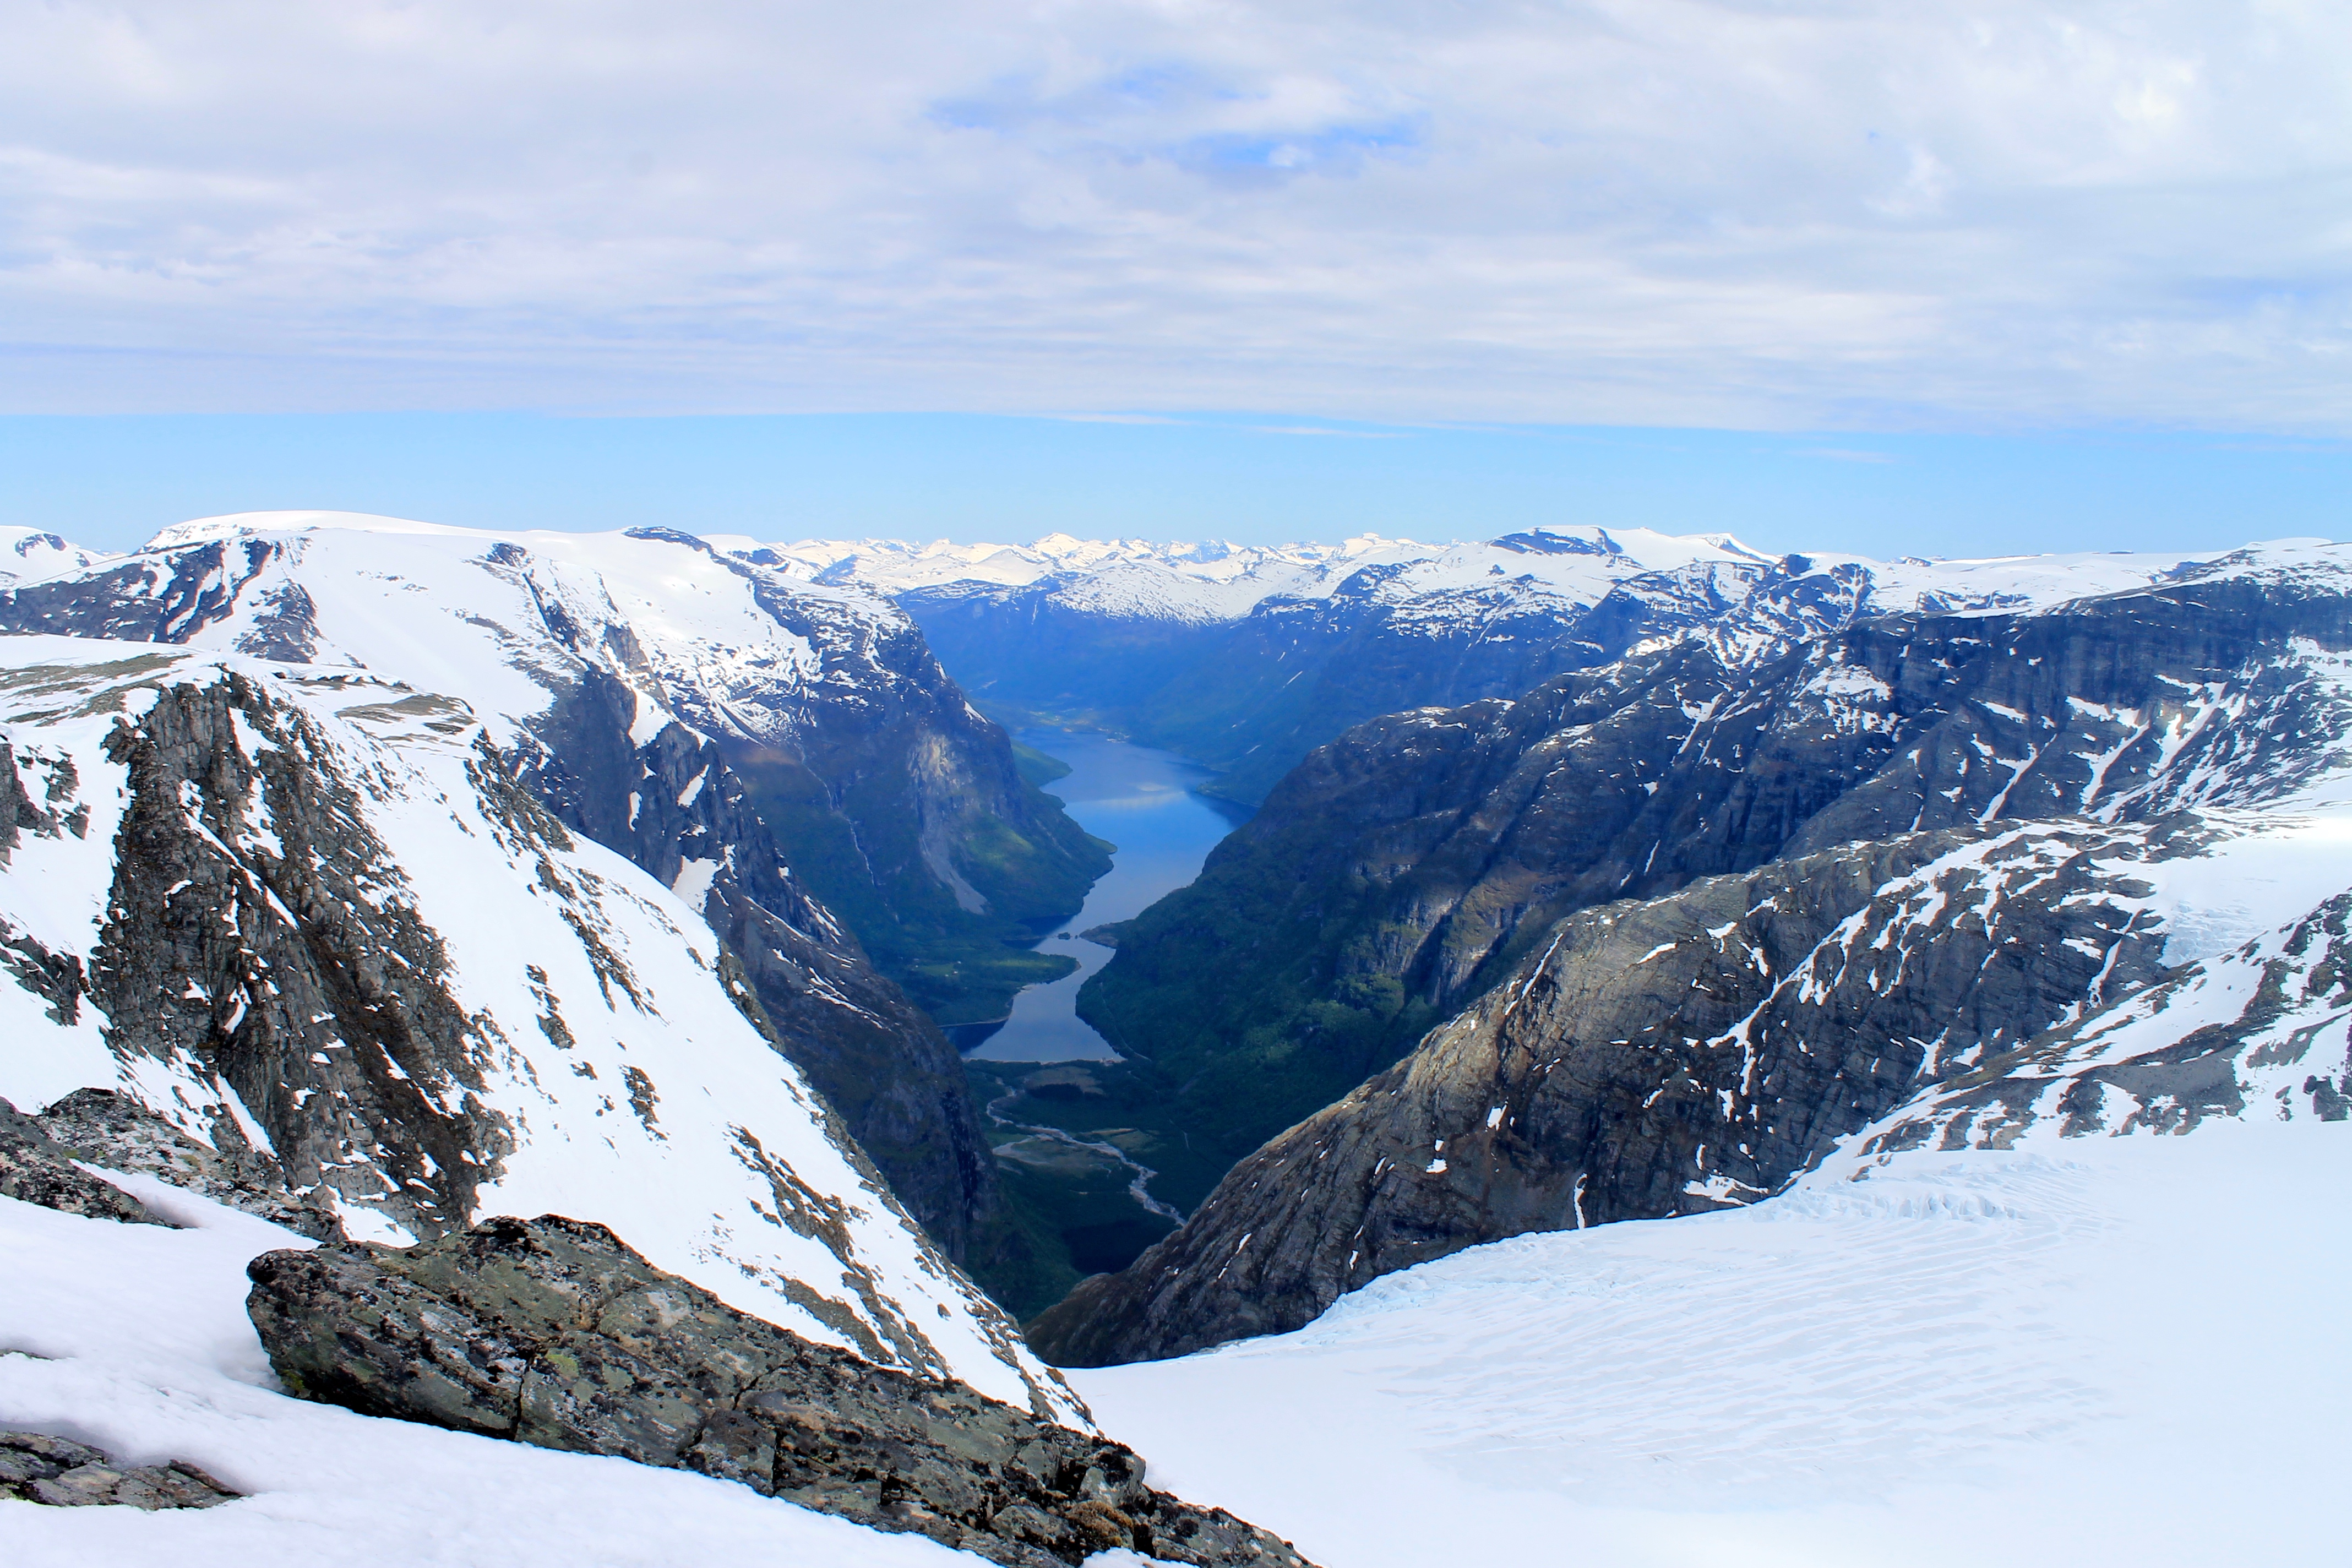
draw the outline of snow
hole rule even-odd
[[[2081,1139],[2016,1151],[1903,1155],[1860,1184],[1824,1173],[1774,1202],[1714,1215],[1521,1237],[1390,1276],[1342,1300],[1307,1329],[1171,1362],[1071,1374],[1108,1429],[1154,1458],[1156,1484],[1217,1499],[1334,1568],[1418,1568],[1432,1562],[1557,1563],[1620,1565],[1732,1563],[1977,1568],[1993,1531],[2001,1560],[2020,1566],[2342,1561],[2334,1506],[2352,1443],[2340,1416],[2352,1375],[2338,1349],[2352,1220],[2337,1196],[2352,1156],[2352,1130],[2304,1118],[2287,1125],[2224,1121],[2186,1137]]]
[[[714,548],[744,559],[769,559],[795,578],[862,589],[881,597],[958,586],[979,590],[1043,587],[1062,608],[1112,618],[1156,618],[1202,625],[1239,619],[1270,599],[1329,599],[1368,565],[1390,569],[1382,581],[1356,581],[1349,591],[1393,608],[1397,626],[1434,635],[1480,630],[1504,616],[1578,614],[1624,584],[1669,600],[1712,586],[1735,604],[1773,573],[1785,584],[1816,579],[1856,616],[1923,609],[1967,614],[2046,608],[2087,595],[2144,587],[2218,553],[2070,552],[1967,560],[1882,562],[1845,553],[1770,557],[1718,531],[1679,535],[1647,529],[1558,528],[1493,541],[1433,544],[1361,534],[1335,545],[1304,542],[1267,546],[1088,540],[1056,533],[1023,544],[807,540],[762,545],[747,536],[707,535]]]
[[[312,1568],[320,1563],[360,1560],[386,1568],[662,1568],[679,1563],[809,1563],[834,1568],[950,1568],[980,1561],[916,1536],[877,1532],[717,1480],[606,1458],[564,1454],[301,1402],[279,1394],[245,1310],[245,1262],[263,1251],[311,1245],[299,1237],[147,1178],[121,1176],[118,1184],[165,1202],[184,1230],[84,1219],[0,1197],[0,1425],[71,1436],[134,1464],[189,1460],[247,1497],[213,1510],[146,1513],[121,1507],[63,1509],[0,1500],[0,1555],[14,1568],[133,1568],[166,1561],[180,1568]]]
[[[706,731],[734,731],[773,743],[791,740],[804,693],[826,677],[824,656],[805,634],[786,626],[760,601],[764,592],[818,619],[851,646],[910,626],[900,611],[867,595],[819,585],[698,548],[691,539],[525,530],[487,531],[358,513],[280,510],[201,519],[163,530],[139,552],[104,565],[148,567],[148,594],[161,595],[183,551],[214,541],[240,541],[271,551],[247,581],[237,565],[234,609],[185,637],[188,646],[259,654],[277,626],[278,594],[298,588],[309,608],[308,660],[373,669],[467,701],[502,745],[542,714],[584,663],[599,663],[638,692],[634,738],[641,744],[674,717]]]
[[[110,552],[90,550],[72,543],[53,533],[24,527],[0,526],[0,588],[32,583],[60,573],[74,571],[112,558]]]
[[[567,851],[514,837],[468,774],[475,728],[422,729],[396,706],[418,694],[349,669],[285,665],[169,646],[21,636],[0,638],[0,731],[21,757],[70,757],[92,825],[86,837],[26,835],[0,875],[0,922],[32,932],[55,951],[91,955],[109,887],[124,774],[102,749],[119,711],[143,712],[160,682],[207,684],[233,671],[310,718],[322,740],[318,762],[354,785],[369,830],[400,869],[380,897],[408,903],[450,953],[449,991],[474,1024],[483,1105],[512,1127],[517,1146],[477,1194],[477,1215],[558,1213],[604,1223],[658,1266],[694,1279],[733,1305],[818,1341],[908,1359],[929,1358],[984,1393],[1027,1409],[1037,1393],[1072,1424],[1086,1417],[992,1303],[937,1253],[913,1219],[835,1143],[820,1098],[735,1008],[718,979],[719,942],[693,909],[622,857],[583,839]],[[265,1131],[200,1061],[115,1057],[89,1003],[71,1029],[51,1022],[32,994],[0,978],[0,1095],[30,1110],[82,1084],[120,1089],[205,1137],[190,1107],[224,1102],[249,1139],[267,1147]],[[787,1225],[759,1151],[838,1210],[844,1242]],[[398,1244],[410,1238],[389,1216],[347,1203],[344,1221],[353,1235]],[[864,1326],[875,1341],[862,1349],[793,1299],[812,1291]],[[537,1026],[551,996],[574,1042],[559,1050]],[[590,930],[631,979],[610,985],[582,933]],[[632,1071],[658,1092],[652,1117],[631,1106]]]

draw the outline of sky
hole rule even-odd
[[[2180,512],[2234,533],[2247,503],[2275,502],[2281,531],[2315,531],[2352,427],[2352,17],[2341,0],[0,0],[0,438],[13,463],[2,512],[88,535],[300,490],[305,503],[474,514],[488,503],[607,516],[623,501],[810,516],[809,531],[960,535],[1097,518],[1088,532],[1202,534],[1469,531],[1576,508],[1643,519],[1757,507],[1758,525],[2077,529]],[[53,450],[91,454],[81,493],[41,460]],[[139,470],[216,444],[178,484]],[[1262,426],[1342,425],[1355,436],[1278,437]],[[796,453],[793,483],[756,482]]]
[[[1736,533],[1758,549],[1966,556],[2066,549],[2220,550],[2263,537],[2347,537],[2352,442],[2232,436],[1832,435],[1688,429],[1390,426],[1276,415],[1056,418],[967,414],[581,418],[514,414],[173,416],[0,419],[0,523],[40,528],[100,549],[132,549],[162,527],[189,518],[254,510],[343,509],[482,528],[615,529],[653,524],[772,540],[887,538],[1024,542],[1045,533],[1267,543],[1370,532],[1436,542],[1565,524]]]

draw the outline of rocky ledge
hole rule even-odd
[[[196,1467],[180,1461],[160,1466],[115,1465],[100,1449],[45,1434],[0,1430],[0,1498],[56,1506],[125,1505],[147,1510],[211,1508],[240,1496]]]
[[[214,1121],[218,1147],[207,1147],[124,1094],[86,1087],[61,1098],[38,1115],[28,1117],[0,1098],[0,1194],[72,1214],[122,1222],[170,1225],[131,1194],[82,1169],[79,1162],[112,1171],[145,1174],[320,1240],[339,1239],[343,1232],[331,1209],[313,1196],[294,1193],[272,1157],[240,1142],[235,1122],[223,1114]]]
[[[1198,1508],[1145,1486],[1143,1460],[1120,1444],[1043,1422],[954,1382],[931,1381],[874,1366],[736,1310],[696,1285],[655,1268],[600,1226],[551,1215],[527,1222],[502,1217],[406,1250],[357,1243],[264,1254],[250,1264],[249,1313],[288,1391],[368,1414],[703,1473],[878,1529],[917,1532],[1013,1568],[1055,1568],[1110,1549],[1213,1568],[1308,1568],[1289,1545],[1222,1510]]]

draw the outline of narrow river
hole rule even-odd
[[[1077,990],[1112,957],[1111,950],[1077,935],[1094,927],[1131,918],[1161,897],[1193,881],[1209,850],[1228,833],[1245,808],[1222,805],[1191,792],[1214,772],[1171,753],[1092,733],[1034,728],[1018,733],[1015,739],[1069,765],[1070,774],[1042,786],[1065,803],[1068,815],[1088,832],[1117,846],[1113,867],[1091,889],[1081,910],[1038,948],[1076,959],[1078,970],[1058,981],[1022,990],[1002,1026],[964,1026],[953,1031],[967,1055],[981,1059],[1024,1062],[1115,1059],[1115,1053],[1074,1011]]]

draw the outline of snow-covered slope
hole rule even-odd
[[[1026,1354],[1012,1324],[936,1250],[778,1047],[741,973],[695,910],[622,858],[570,834],[514,784],[487,728],[462,701],[352,668],[289,665],[162,645],[18,637],[0,640],[0,1095],[30,1110],[80,1085],[124,1090],[205,1141],[240,1140],[271,1152],[295,1186],[331,1205],[355,1236],[394,1240],[444,1232],[488,1214],[561,1213],[609,1225],[652,1259],[751,1312],[886,1363],[953,1375],[1020,1405],[1075,1411],[1058,1383]]]
[[[37,581],[51,574],[81,569],[110,558],[108,552],[94,551],[73,544],[54,533],[20,527],[0,527],[0,587]]]
[[[2348,1161],[2344,1128],[2303,1121],[2286,1128],[2229,1126],[2175,1144],[2133,1138],[2063,1150],[1917,1154],[1860,1185],[1828,1181],[1750,1211],[1497,1242],[1378,1282],[1301,1331],[1176,1361],[1072,1374],[1102,1420],[1152,1455],[1166,1485],[1218,1494],[1319,1560],[1360,1568],[1417,1568],[1436,1562],[1644,1568],[1764,1563],[1797,1568],[1975,1568],[1990,1555],[2019,1568],[2342,1562],[2335,1499],[2352,1450],[2341,1415],[2352,1384],[2337,1346],[2352,1223],[2338,1197]]]
[[[2338,1348],[2352,1224],[2339,1193],[2352,1165],[2349,894],[2277,931],[2127,998],[1866,1128],[1783,1195],[1739,1211],[1517,1237],[1394,1274],[1345,1297],[1307,1328],[1176,1361],[1072,1374],[1103,1420],[1157,1456],[1170,1485],[1213,1489],[1325,1560],[1367,1568],[1450,1561],[1550,1563],[1566,1542],[1593,1568],[1669,1563],[1975,1565],[1990,1551],[2021,1567],[2340,1561],[2335,1500],[2352,1444],[2341,1417],[2352,1378]]]
[[[1298,1325],[1368,1279],[1517,1233],[1688,1213],[1769,1194],[1928,1081],[1965,1085],[1994,1059],[2189,957],[2234,943],[2352,884],[2352,558],[2338,545],[2245,551],[2158,585],[2037,612],[1883,617],[1756,654],[1743,633],[1715,626],[1510,701],[1391,716],[1316,752],[1188,888],[1131,922],[1080,1003],[1107,1038],[1185,1084],[1172,1098],[1194,1137],[1235,1128],[1253,1144],[1183,1225],[1118,1275],[1093,1278],[1031,1325],[1032,1342],[1064,1365],[1155,1357]]]
[[[1917,610],[1975,614],[2038,609],[2077,597],[2146,586],[2182,564],[2179,553],[2071,553],[1979,560],[1879,562],[1844,554],[1765,555],[1729,535],[1581,527],[1514,533],[1486,542],[1433,545],[1365,536],[1334,546],[1163,546],[1053,537],[1027,546],[714,541],[722,552],[890,598],[915,617],[956,678],[985,702],[1109,726],[1227,770],[1216,791],[1254,804],[1304,754],[1355,724],[1388,712],[1516,695],[1566,671],[1592,668],[1655,640],[1712,627],[1754,651],[1881,615]]]
[[[1026,588],[1042,584],[1057,603],[1093,615],[1198,624],[1237,618],[1270,594],[1320,596],[1360,566],[1418,562],[1441,552],[1441,548],[1366,533],[1334,545],[1308,542],[1272,546],[1135,541],[1088,541],[1056,532],[1024,545],[808,541],[764,545],[745,536],[706,535],[714,548],[740,558],[774,566],[799,579],[860,589],[887,598],[922,589]]]
[[[1088,540],[1054,533],[1028,544],[814,541],[767,544],[740,535],[705,535],[714,550],[775,567],[796,578],[898,598],[929,591],[1042,589],[1058,606],[1110,618],[1160,618],[1195,623],[1238,619],[1268,597],[1328,599],[1356,574],[1375,569],[1365,584],[1373,597],[1431,625],[1502,595],[1588,610],[1622,582],[1652,576],[1684,581],[1733,568],[1741,585],[1815,576],[1855,582],[1858,614],[1885,614],[1906,609],[1988,610],[2035,607],[2145,584],[2181,563],[2180,553],[2078,552],[1978,559],[1878,561],[1849,554],[1768,555],[1723,532],[1670,535],[1652,529],[1538,529],[1483,542],[1429,544],[1366,533],[1334,544],[1302,542],[1271,546]]]
[[[648,1568],[662,1563],[784,1562],[851,1568],[970,1568],[978,1560],[914,1535],[881,1533],[697,1475],[357,1415],[279,1394],[245,1309],[247,1259],[267,1250],[310,1246],[303,1237],[144,1177],[121,1179],[187,1229],[85,1219],[0,1198],[0,1425],[75,1436],[121,1459],[194,1462],[248,1498],[206,1512],[143,1514],[126,1508],[51,1508],[0,1499],[0,1552],[14,1568],[130,1568],[168,1561],[181,1568],[299,1568],[355,1560],[391,1568]]]
[[[795,581],[661,529],[618,533],[488,532],[353,514],[290,512],[212,518],[167,529],[144,550],[0,594],[0,629],[177,644],[295,663],[349,667],[464,702],[525,784],[564,822],[677,887],[734,947],[795,1053],[928,1226],[958,1258],[996,1220],[992,1167],[951,1046],[891,981],[928,986],[913,1000],[944,1016],[993,1016],[1024,979],[1054,977],[1054,962],[1005,945],[1036,921],[1075,910],[1103,857],[1055,805],[1021,782],[1005,736],[970,707],[903,613],[870,595]]]
[[[267,512],[205,519],[167,528],[98,580],[58,584],[39,603],[20,602],[20,621],[51,610],[61,620],[79,619],[69,605],[102,606],[112,626],[60,625],[54,629],[121,636],[134,620],[156,640],[271,658],[391,671],[425,689],[464,697],[503,747],[528,736],[586,662],[600,665],[636,692],[639,740],[675,715],[700,731],[793,748],[822,725],[814,711],[827,682],[879,684],[892,674],[884,644],[905,632],[905,618],[870,596],[782,581],[761,568],[720,559],[685,536],[652,529],[604,534],[478,531],[383,517],[331,512]]]

